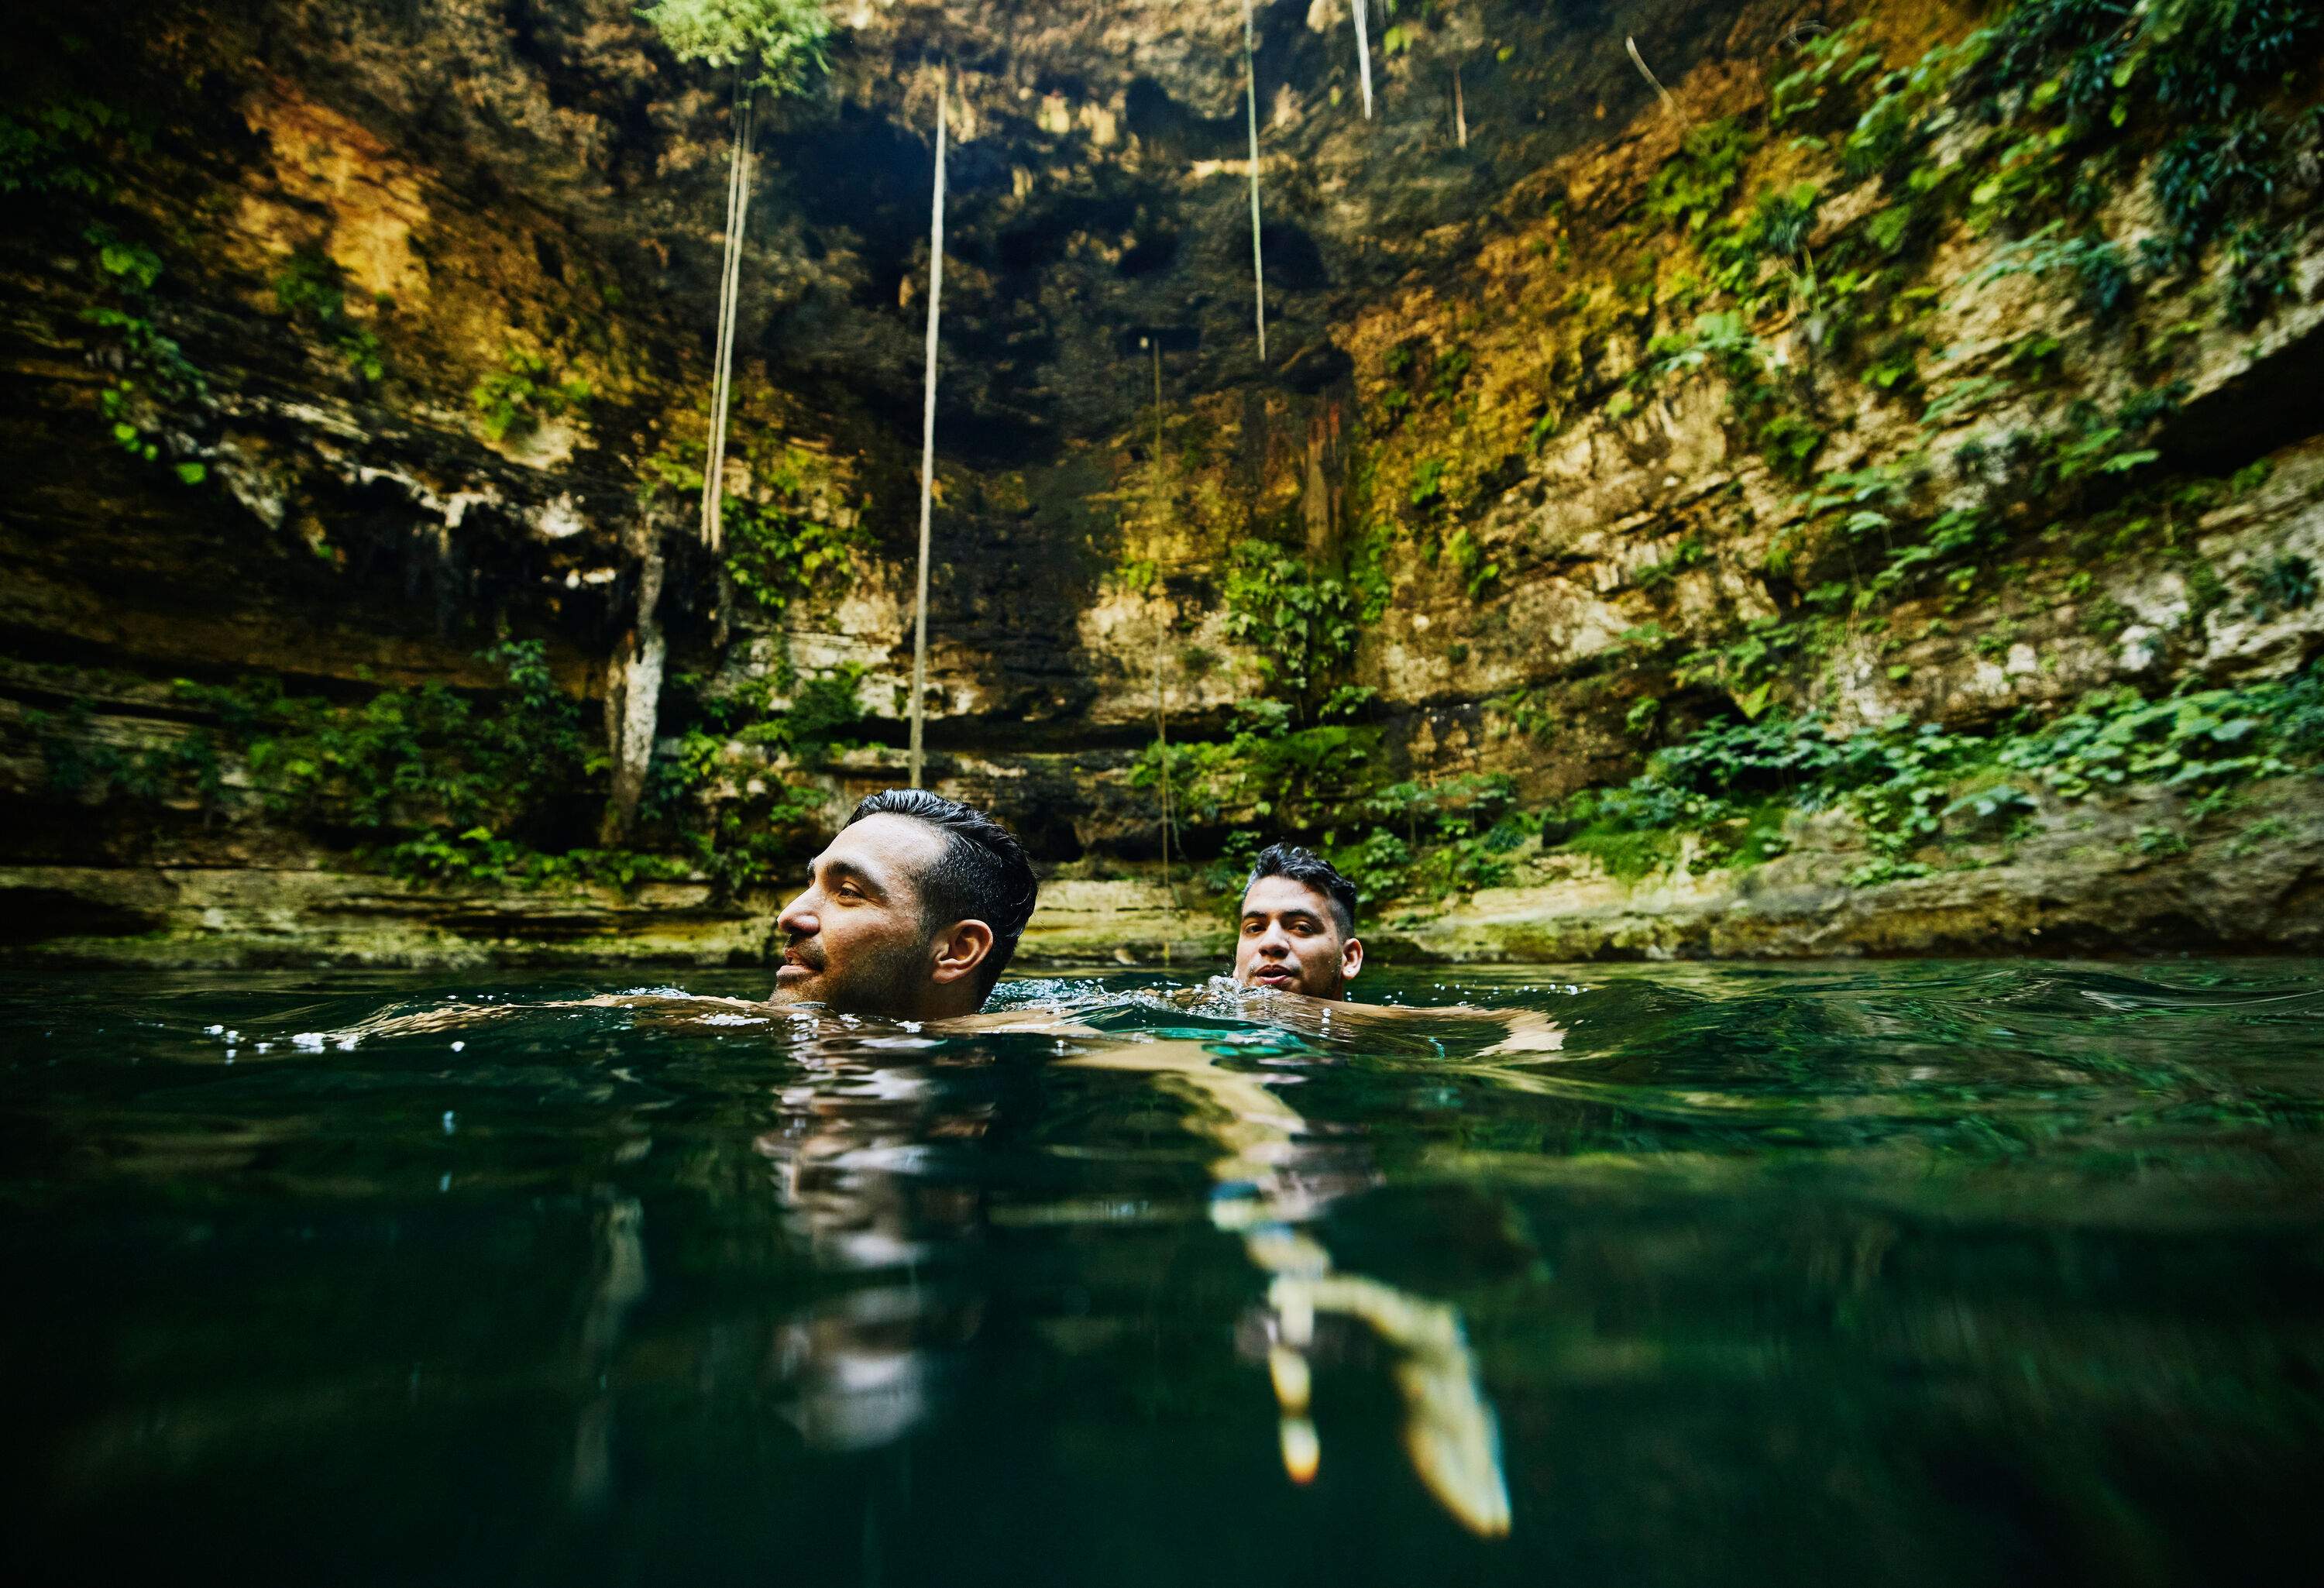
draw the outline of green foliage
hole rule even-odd
[[[223,686],[179,681],[180,703],[213,718],[213,725],[138,752],[109,743],[95,728],[85,704],[60,717],[28,714],[54,790],[82,800],[177,801],[188,796],[213,815],[235,798],[323,835],[345,834],[364,842],[360,854],[395,874],[427,880],[530,886],[600,881],[622,886],[691,875],[696,862],[681,855],[574,846],[564,836],[591,817],[591,798],[602,792],[603,762],[593,752],[580,705],[558,691],[538,642],[502,644],[484,654],[504,670],[507,689],[486,702],[439,685],[380,690],[359,705],[289,695],[275,679]],[[229,789],[225,756],[240,760],[242,794]]]
[[[641,812],[655,849],[600,849],[575,840],[595,826],[607,771],[582,704],[558,689],[540,642],[501,643],[482,655],[503,670],[504,688],[483,697],[438,684],[379,689],[360,704],[290,695],[272,678],[224,686],[180,681],[179,701],[212,723],[162,745],[133,751],[106,743],[82,706],[61,716],[30,714],[54,790],[84,800],[196,801],[207,812],[244,800],[275,819],[357,844],[360,856],[396,874],[421,880],[523,887],[595,882],[622,886],[705,875],[727,891],[769,882],[792,865],[825,820],[825,796],[771,775],[759,749],[809,753],[835,745],[862,717],[854,698],[862,669],[850,668],[799,687],[788,713],[769,712],[764,685],[714,703],[651,764]],[[678,713],[688,679],[672,680]],[[227,756],[239,760],[240,778],[226,776]]]
[[[2311,69],[2324,14],[2309,0],[2022,0],[1987,29],[1960,77],[1963,92],[1982,92],[1987,117],[2021,129],[1975,195],[1987,221],[2013,225],[2047,207],[2089,211],[2103,195],[2109,159],[2126,136],[2156,149],[2150,180],[2166,229],[2143,245],[2141,263],[2156,273],[2193,268],[2213,243],[2227,243],[2227,312],[2241,324],[2256,324],[2285,295],[2289,257],[2301,217],[2281,212],[2284,189],[2312,186],[2320,125],[2315,109],[2294,115],[2264,105],[2276,90]],[[2080,283],[2086,304],[2121,291],[2128,284],[2123,262],[2095,260]]]
[[[1723,210],[1739,184],[1742,165],[1761,141],[1737,118],[1729,117],[1691,129],[1677,152],[1658,169],[1647,185],[1646,213],[1658,223],[1682,225],[1687,232],[1697,232]]]
[[[112,346],[108,362],[115,372],[99,394],[99,411],[117,446],[147,462],[161,462],[168,421],[208,396],[208,378],[184,354],[180,344],[162,331],[153,318],[153,291],[165,269],[160,255],[145,245],[120,238],[109,226],[92,226],[83,234],[99,279],[107,285],[113,300],[84,307],[79,319],[110,337]],[[183,483],[198,485],[206,475],[206,466],[187,459],[171,466]]]
[[[1279,753],[1269,752],[1264,714],[1245,726],[1233,746],[1200,746],[1171,757],[1174,794],[1183,775],[1194,774],[1192,817],[1202,822],[1264,820],[1272,831],[1296,831],[1307,836],[1354,883],[1364,906],[1397,898],[1431,898],[1502,884],[1513,874],[1515,852],[1530,837],[1527,825],[1516,816],[1514,783],[1500,774],[1464,774],[1431,782],[1369,783],[1370,738],[1342,739],[1310,730],[1290,734],[1291,747]],[[1230,835],[1218,861],[1206,870],[1205,883],[1217,895],[1238,898],[1260,840],[1248,826]],[[1132,776],[1144,787],[1158,778],[1159,754],[1151,745]],[[1240,792],[1221,803],[1215,780],[1228,768],[1247,781]],[[1301,778],[1337,780],[1335,795],[1321,797]],[[1250,788],[1271,786],[1277,798],[1250,805]]]
[[[655,757],[640,808],[650,826],[668,835],[719,890],[729,894],[776,882],[818,841],[827,817],[826,798],[818,790],[768,774],[763,762],[737,754],[736,746],[773,743],[807,754],[824,746],[812,741],[812,725],[766,717],[733,734],[700,723],[678,735],[674,749]],[[794,729],[810,730],[794,742]]]
[[[1775,475],[1797,484],[1806,478],[1828,438],[1824,429],[1801,414],[1781,411],[1767,419],[1758,429],[1755,439]]]
[[[1807,39],[1797,51],[1800,66],[1770,87],[1769,120],[1770,126],[1830,125],[1851,104],[1849,89],[1880,70],[1882,64],[1877,50],[1866,40],[1866,24],[1860,19],[1835,31]]]
[[[2289,682],[2188,692],[2149,702],[2128,686],[2092,695],[2075,712],[2001,747],[1997,758],[2003,766],[2029,772],[2065,799],[2080,799],[2098,790],[2141,783],[2207,791],[2286,771],[2324,751],[2324,674],[2311,669]]]
[[[1690,372],[1709,365],[1731,381],[1752,379],[1764,368],[1766,353],[1765,344],[1750,330],[1741,312],[1706,312],[1696,319],[1689,334],[1659,336],[1649,343],[1646,352],[1652,372],[1664,375]]]
[[[578,847],[549,854],[496,836],[482,826],[454,834],[430,830],[390,846],[382,856],[392,873],[416,880],[480,885],[543,888],[584,883],[607,884],[627,891],[647,882],[687,880],[694,874],[694,865],[683,857],[631,850]]]
[[[278,305],[297,322],[324,338],[359,382],[366,385],[377,383],[385,374],[382,344],[374,332],[355,323],[346,315],[345,274],[336,260],[316,248],[295,251],[272,284]]]
[[[1258,700],[1243,704],[1228,740],[1147,744],[1130,776],[1134,787],[1157,788],[1167,765],[1174,799],[1190,824],[1269,820],[1297,828],[1314,822],[1365,791],[1367,772],[1378,753],[1379,730],[1340,722],[1295,728],[1290,707],[1279,701]]]
[[[2032,109],[2056,104],[2077,120],[2122,125],[2115,110],[2144,78],[2151,80],[2157,106],[2174,117],[2223,118],[2301,62],[2324,23],[2310,0],[2021,0],[1991,30],[1991,44],[1977,80],[1996,97],[2019,94]]]
[[[851,664],[803,681],[784,671],[779,681],[791,697],[787,708],[774,705],[775,681],[757,678],[725,690],[708,690],[698,675],[679,674],[665,688],[665,720],[682,726],[652,761],[640,809],[649,829],[677,846],[720,888],[730,892],[776,882],[822,838],[828,818],[828,798],[820,789],[788,780],[768,761],[771,754],[804,763],[863,742],[854,734],[868,719],[859,700],[864,668]]]
[[[1791,670],[1799,661],[1827,648],[1833,620],[1819,617],[1797,617],[1778,614],[1746,623],[1739,634],[1722,644],[1700,646],[1681,658],[1671,669],[1674,682],[1681,686],[1710,685],[1727,691],[1748,720],[1756,720],[1767,707],[1776,677]]]
[[[1527,839],[1525,825],[1514,817],[1515,789],[1511,780],[1501,774],[1464,774],[1432,782],[1400,781],[1378,789],[1352,807],[1353,817],[1377,824],[1360,837],[1347,839],[1342,827],[1326,832],[1323,840],[1324,854],[1357,885],[1360,900],[1367,903],[1395,897],[1430,898],[1504,884],[1513,872],[1512,852]]]
[[[1408,500],[1415,507],[1425,507],[1442,503],[1443,497],[1443,479],[1445,466],[1443,460],[1431,457],[1421,461],[1416,468],[1412,484],[1408,492]]]
[[[1754,253],[1780,259],[1805,254],[1814,226],[1821,193],[1814,183],[1802,182],[1784,189],[1761,194],[1741,235],[1742,246]]]
[[[2251,581],[2251,596],[2246,607],[2255,617],[2267,617],[2306,609],[2315,604],[2319,589],[2315,568],[2309,559],[2291,553],[2273,558]]]
[[[1719,857],[1721,830],[1752,826],[1755,808],[1775,798],[1800,810],[1843,804],[1858,816],[1874,855],[1850,880],[1861,883],[1919,873],[1908,854],[1941,830],[1946,790],[1968,761],[1973,742],[1926,724],[1916,727],[1903,719],[1843,737],[1831,735],[1818,717],[1771,713],[1752,723],[1715,722],[1653,757],[1647,771],[1622,789],[1584,790],[1553,817],[1564,835],[1594,838],[1600,849],[1637,861],[1671,847],[1613,843],[1634,835],[1694,830],[1702,836],[1707,858]],[[1757,839],[1760,853],[1768,847],[1764,831]]]
[[[1457,394],[1472,364],[1473,356],[1466,347],[1453,347],[1446,351],[1436,359],[1432,368],[1430,394],[1432,401],[1441,405],[1451,402]]]
[[[2062,238],[2064,220],[2053,220],[2027,236],[1998,246],[1987,263],[1969,277],[1965,288],[1973,291],[2006,277],[2019,274],[2039,276],[2062,271],[2072,277],[2077,300],[2092,316],[2105,321],[2114,318],[2128,306],[2135,293],[2135,282],[2116,245],[2093,233]]]
[[[2288,680],[2145,698],[2128,687],[2098,693],[2052,723],[2030,728],[2010,722],[1987,734],[1958,733],[1904,717],[1837,735],[1816,716],[1768,712],[1755,721],[1716,720],[1653,755],[1645,771],[1625,787],[1583,789],[1542,816],[1543,842],[1598,856],[1616,876],[1638,876],[1676,856],[1680,834],[1693,834],[1702,857],[1733,856],[1739,834],[1757,829],[1756,853],[1765,854],[1768,811],[1846,808],[1857,817],[1871,855],[1849,878],[1859,886],[1926,873],[1916,853],[1950,835],[1969,836],[2038,809],[2030,784],[2068,800],[2139,784],[2218,797],[2255,778],[2274,776],[2324,762],[2324,670],[2312,668]],[[2141,845],[2150,854],[2184,852],[2159,839]]]
[[[1238,544],[1229,562],[1222,593],[1229,634],[1253,649],[1260,672],[1303,720],[1315,720],[1339,674],[1351,660],[1361,627],[1377,620],[1386,607],[1388,594],[1377,535],[1367,535],[1352,549],[1345,574],[1328,574],[1268,540],[1246,540]]]
[[[842,567],[865,543],[861,529],[842,529],[807,513],[785,506],[750,502],[727,496],[721,520],[726,540],[724,562],[733,586],[770,614],[781,612],[789,603],[807,594],[825,573]]]
[[[1498,559],[1491,559],[1464,525],[1443,539],[1439,554],[1441,561],[1459,578],[1471,600],[1479,600],[1501,574],[1501,566]]]
[[[1669,556],[1655,562],[1641,566],[1633,577],[1639,589],[1652,593],[1661,591],[1674,582],[1681,573],[1710,559],[1710,553],[1698,537],[1689,534],[1673,547]]]
[[[2151,182],[2170,231],[2169,253],[2153,257],[2192,259],[2233,219],[2258,215],[2270,205],[2279,183],[2285,132],[2280,119],[2254,112],[2228,123],[2190,126],[2166,143],[2156,158]]]
[[[0,193],[88,200],[109,198],[114,186],[105,171],[116,146],[138,152],[150,146],[150,137],[127,114],[92,97],[76,96],[53,99],[38,106],[0,113]]]
[[[1636,386],[1708,368],[1729,383],[1729,408],[1748,437],[1780,477],[1799,481],[1827,439],[1822,428],[1790,407],[1787,397],[1768,377],[1768,347],[1749,328],[1742,312],[1710,311],[1697,317],[1689,333],[1660,335],[1648,344],[1646,361],[1632,380]],[[1610,417],[1623,417],[1613,402],[1606,410]],[[1618,403],[1630,395],[1618,393]]]
[[[223,795],[222,774],[215,738],[200,729],[171,741],[133,747],[112,743],[99,732],[88,703],[77,700],[61,714],[28,708],[22,717],[42,762],[47,789],[61,797],[94,806],[117,798],[143,802],[166,802],[187,788],[205,813],[215,810]]]
[[[1485,702],[1499,719],[1493,729],[1496,737],[1505,737],[1511,732],[1522,734],[1536,742],[1545,743],[1554,738],[1562,723],[1558,714],[1549,704],[1546,690],[1520,688]]]
[[[479,416],[481,431],[493,442],[524,439],[548,418],[583,411],[595,394],[590,383],[578,377],[555,379],[549,358],[511,344],[503,351],[502,367],[480,379],[470,390],[470,406]]]
[[[720,517],[725,540],[724,562],[730,583],[767,615],[777,615],[810,593],[863,549],[869,540],[858,514],[843,524],[837,515],[818,509],[838,493],[820,475],[814,455],[785,443],[779,436],[760,434],[742,450],[751,466],[752,497],[724,496]],[[668,443],[644,459],[638,495],[641,504],[667,496],[692,501],[704,484],[705,444],[699,438]],[[1151,564],[1125,570],[1140,579],[1155,577]]]
[[[741,67],[753,84],[779,94],[798,93],[812,77],[827,70],[830,23],[821,0],[662,0],[639,13],[656,27],[672,53],[685,60],[700,60],[715,67]]]
[[[866,670],[862,664],[849,662],[821,677],[800,683],[794,692],[791,705],[782,719],[783,733],[777,742],[798,753],[810,754],[864,743],[851,733],[870,720],[860,701],[860,686]]]
[[[1918,358],[1923,344],[1918,337],[1899,337],[1887,343],[1863,369],[1860,375],[1866,383],[1886,392],[1903,393],[1918,387]]]
[[[253,788],[269,815],[374,835],[435,831],[440,836],[482,826],[494,836],[549,836],[557,810],[603,769],[583,728],[580,705],[557,689],[540,642],[502,643],[481,656],[504,669],[509,692],[487,706],[440,683],[380,690],[358,706],[284,694],[278,680],[260,679],[232,687],[179,685],[186,704],[217,714],[228,746],[244,757]]]
[[[2184,836],[2174,829],[2158,826],[2143,826],[2137,829],[2135,836],[2140,853],[2149,857],[2163,858],[2182,855],[2189,852],[2190,845]]]

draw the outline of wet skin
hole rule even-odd
[[[777,922],[787,941],[771,1003],[817,1002],[838,1012],[926,1020],[973,1014],[983,1003],[975,972],[991,950],[994,937],[989,924],[974,919],[930,926],[924,915],[920,879],[939,862],[947,840],[940,830],[908,817],[881,813],[844,827],[810,864],[808,886],[785,907]]]
[[[1331,1000],[1344,999],[1346,983],[1358,974],[1363,963],[1363,946],[1359,937],[1341,936],[1328,898],[1318,891],[1285,876],[1259,878],[1246,891],[1241,907],[1234,969],[1235,983]]]

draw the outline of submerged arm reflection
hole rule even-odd
[[[819,1268],[862,1280],[791,1316],[776,1334],[770,1370],[794,1391],[788,1416],[811,1447],[859,1451],[889,1444],[924,1421],[943,1397],[949,1365],[973,1343],[983,1320],[984,1297],[964,1276],[983,1233],[982,1200],[973,1186],[937,1173],[945,1146],[979,1139],[991,1125],[992,1105],[973,1089],[946,1085],[940,1066],[867,1052],[801,1056],[810,1077],[779,1094],[779,1124],[758,1137],[755,1149],[778,1168],[778,1193]],[[890,1044],[934,1048],[934,1040],[889,1038]]]
[[[1495,1417],[1484,1399],[1458,1312],[1369,1278],[1335,1271],[1329,1251],[1296,1224],[1312,1216],[1331,1196],[1297,1175],[1307,1122],[1259,1077],[1223,1068],[1198,1042],[1166,1040],[1082,1054],[1065,1062],[1076,1066],[1145,1073],[1195,1105],[1193,1127],[1226,1149],[1210,1167],[1222,1190],[1210,1203],[1213,1223],[1241,1237],[1250,1260],[1272,1277],[1270,1376],[1277,1400],[1283,1460],[1295,1482],[1312,1480],[1320,1461],[1320,1442],[1310,1414],[1312,1373],[1308,1359],[1316,1316],[1335,1313],[1362,1322],[1397,1353],[1396,1380],[1404,1404],[1404,1443],[1420,1480],[1460,1522],[1482,1537],[1504,1536],[1511,1523]]]

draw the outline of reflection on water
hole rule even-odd
[[[508,983],[444,990],[414,977],[99,977],[0,984],[0,1259],[13,1280],[11,1408],[36,1457],[15,1549],[78,1574],[161,1553],[224,1574],[385,1581],[1384,1582],[1757,1577],[2236,1579],[2298,1543],[2324,1414],[2324,1214],[2315,965],[2278,962],[2125,970],[2040,965],[1697,966],[1381,977],[1403,1014],[1321,1013],[1139,975],[1010,986],[1020,1029],[958,1033],[778,1017],[733,1003],[575,1004],[586,988]],[[752,996],[757,974],[689,979],[689,992]]]

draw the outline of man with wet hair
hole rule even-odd
[[[861,801],[837,836],[810,863],[808,886],[785,907],[777,924],[787,938],[772,1003],[816,1002],[836,1012],[918,1020],[945,1020],[973,1014],[982,1007],[1009,961],[1035,908],[1038,887],[1029,859],[1016,836],[985,813],[919,789],[877,793]]]
[[[1364,958],[1364,946],[1354,932],[1358,891],[1336,868],[1307,848],[1278,842],[1258,855],[1241,900],[1233,980],[1238,983],[1330,1000],[1344,1000],[1347,983],[1360,973]]]

